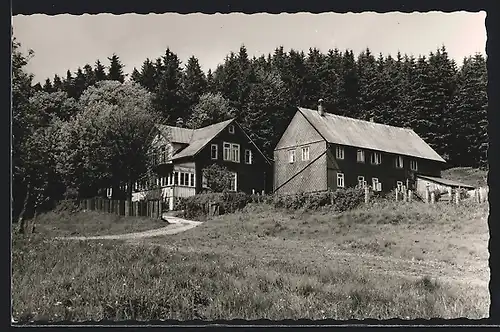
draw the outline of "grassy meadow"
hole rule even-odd
[[[308,318],[312,319],[415,318],[481,318],[487,316],[489,304],[487,203],[457,206],[442,204],[431,206],[416,202],[406,204],[382,201],[339,214],[324,208],[315,212],[279,210],[264,204],[251,204],[241,211],[215,218],[183,233],[133,241],[63,241],[54,239],[48,228],[29,238],[13,237],[13,317],[20,322],[35,320],[143,320],[166,319],[256,319],[265,318],[273,320]],[[69,233],[76,228],[80,234],[94,234],[96,225],[84,221],[86,213],[77,213],[81,221],[67,224],[64,232]],[[93,220],[112,217],[91,214],[87,217]],[[123,224],[141,224],[124,217]],[[54,228],[52,235],[64,233]],[[113,231],[121,231],[128,227],[121,226]],[[86,223],[91,231],[85,231]]]

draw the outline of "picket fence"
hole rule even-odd
[[[129,203],[127,200],[115,200],[103,198],[91,198],[78,201],[78,206],[85,211],[94,211],[117,214],[121,216],[125,216]],[[163,210],[167,208],[167,204],[159,200],[150,200],[146,201],[140,201],[132,202],[130,206],[130,216],[135,216],[155,218],[161,218]]]

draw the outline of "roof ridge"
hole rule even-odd
[[[325,110],[325,116],[329,116],[338,117],[354,121],[366,122],[367,123],[391,127],[403,130],[406,130],[414,132],[412,128],[396,126],[382,123],[378,122],[374,122],[362,119],[359,119],[351,117],[336,114],[327,112]],[[299,109],[313,112],[317,112],[318,111],[312,109],[301,107],[299,107]]]

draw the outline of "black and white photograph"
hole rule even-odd
[[[11,317],[14,324],[72,322],[266,320],[356,320],[489,318],[490,303],[488,153],[488,92],[486,11],[365,13],[196,13],[12,15],[11,55],[12,129],[11,226]]]

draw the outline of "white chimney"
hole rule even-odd
[[[320,116],[324,116],[325,112],[323,106],[323,99],[319,99],[318,102],[318,112]]]
[[[370,117],[370,122],[375,122],[374,119],[374,117]]]

